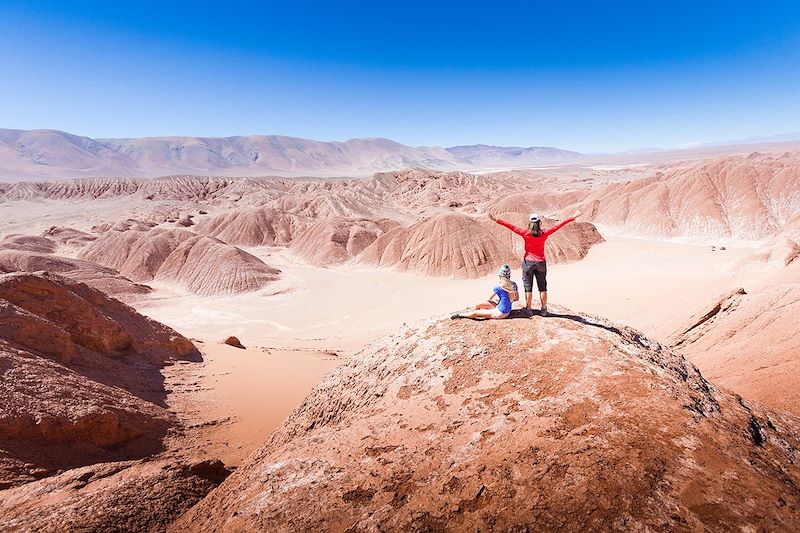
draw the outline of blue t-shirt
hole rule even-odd
[[[493,290],[498,297],[499,301],[497,305],[497,309],[502,313],[509,313],[512,308],[512,303],[507,292],[499,286],[495,286]],[[516,285],[514,282],[514,286],[516,289]]]

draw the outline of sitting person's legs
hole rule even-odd
[[[471,318],[494,319],[506,318],[510,313],[503,313],[497,308],[495,303],[491,302],[481,302],[475,306],[473,310],[467,311],[453,316],[453,318]]]

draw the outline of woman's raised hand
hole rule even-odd
[[[488,216],[490,220],[495,221],[497,220],[495,216],[491,213],[488,213]]]
[[[572,217],[576,219],[581,216],[583,212],[583,210],[582,208],[578,208],[578,209]]]

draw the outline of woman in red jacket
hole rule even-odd
[[[547,267],[544,249],[547,238],[560,228],[573,221],[582,214],[580,210],[573,216],[546,230],[541,230],[541,217],[537,214],[530,214],[527,229],[517,227],[510,223],[499,219],[489,214],[490,219],[523,237],[525,245],[525,253],[522,264],[523,280],[526,296],[526,308],[530,313],[532,306],[532,298],[533,280],[535,276],[540,296],[541,306],[541,312],[542,316],[547,316],[547,283],[546,279]]]

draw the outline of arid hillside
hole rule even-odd
[[[800,415],[800,357],[800,329],[797,318],[800,310],[800,247],[793,239],[781,236],[762,247],[737,267],[743,271],[743,285],[735,288],[699,309],[668,341],[702,370],[704,374],[715,383],[729,388],[748,398]]]
[[[0,413],[0,487],[13,486],[55,473],[63,469],[105,461],[144,457],[160,449],[162,440],[175,421],[164,406],[165,393],[159,369],[175,359],[198,360],[199,354],[191,342],[171,329],[144,317],[131,308],[87,286],[53,274],[12,273],[0,275],[0,353],[3,386]]]
[[[784,230],[790,221],[800,210],[800,151],[779,153],[752,153],[746,156],[727,156],[670,166],[650,177],[606,186],[598,189],[581,201],[586,207],[587,218],[593,222],[615,228],[628,234],[653,237],[688,237],[749,239],[756,240],[768,238]]]
[[[171,531],[426,530],[731,530],[792,530],[800,527],[800,473],[794,451],[800,443],[800,419],[769,410],[714,387],[679,355],[634,331],[562,309],[548,318],[482,322],[441,320],[403,329],[393,336],[377,341],[329,376],[242,467],[176,523]]]

